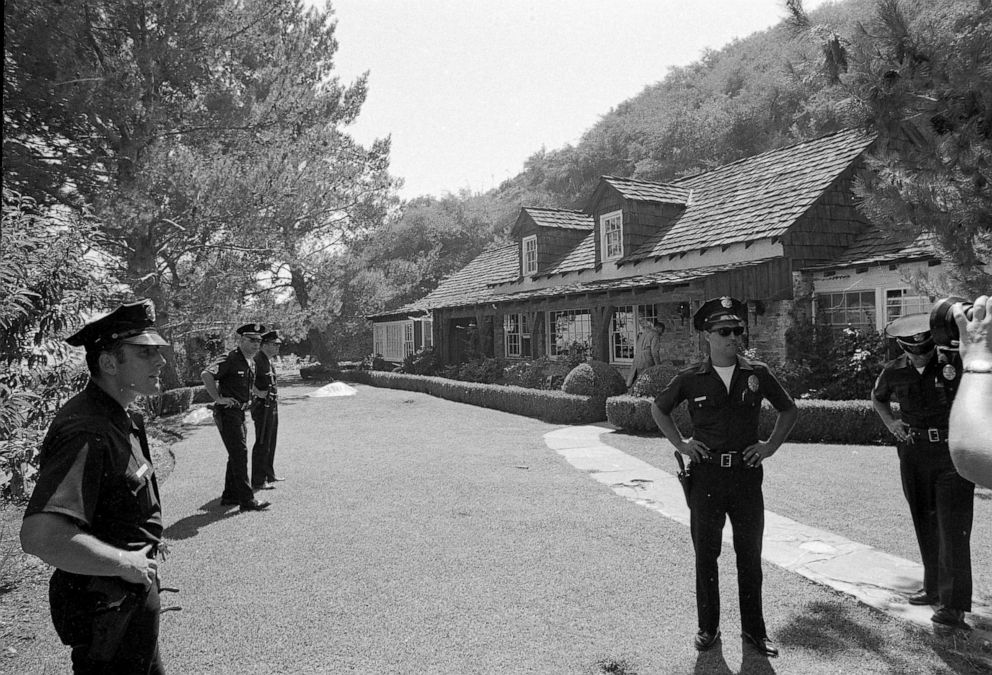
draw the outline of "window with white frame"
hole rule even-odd
[[[387,361],[396,362],[401,362],[407,354],[413,352],[412,327],[412,321],[397,321],[393,322],[384,322],[373,324],[373,350],[375,354],[380,355]],[[407,351],[407,327],[409,327],[409,351]]]
[[[408,321],[403,324],[404,333],[403,344],[403,353],[404,357],[414,353],[415,349],[413,321]]]
[[[528,323],[526,314],[506,314],[504,318],[504,334],[505,356],[513,358],[531,357],[531,328]]]
[[[841,330],[848,327],[865,331],[877,331],[876,320],[875,291],[863,291],[817,294],[816,298],[817,304],[817,318],[819,322],[835,330]]]
[[[617,211],[611,213],[605,214],[600,218],[602,237],[602,252],[603,260],[611,260],[623,257],[623,242],[622,211]]]
[[[572,310],[552,311],[548,313],[549,319],[548,325],[549,343],[548,353],[551,358],[557,358],[562,355],[567,355],[573,346],[587,350],[592,347],[592,335],[591,316],[588,310]]]
[[[373,326],[373,354],[378,355],[383,355],[385,351],[386,327],[384,323],[375,323]]]
[[[640,320],[646,320],[652,322],[657,318],[656,305],[621,306],[616,307],[611,320],[610,345],[611,362],[627,363],[632,362],[635,354],[637,336],[640,331]]]
[[[537,274],[538,268],[537,241],[537,236],[534,235],[523,238],[522,243],[523,276]]]
[[[932,300],[927,296],[921,296],[908,289],[890,289],[885,291],[885,323],[905,315],[929,312]]]
[[[422,337],[422,344],[423,348],[428,348],[433,346],[433,340],[432,327],[433,323],[432,319],[421,319]]]

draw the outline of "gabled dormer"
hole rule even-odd
[[[519,270],[521,277],[529,278],[542,273],[550,264],[563,258],[587,237],[593,228],[593,220],[591,216],[581,211],[533,207],[523,207],[511,231],[512,235],[518,243],[519,253]]]
[[[674,224],[685,210],[691,199],[691,190],[677,186],[609,176],[603,176],[589,201],[585,211],[592,217],[595,229],[596,265],[621,262],[642,244]]]

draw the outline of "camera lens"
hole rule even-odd
[[[952,296],[937,301],[932,308],[929,319],[931,332],[936,345],[957,349],[960,338],[958,327],[954,319],[952,308],[956,303],[961,302],[966,316],[971,320],[973,309],[973,304],[960,297]]]

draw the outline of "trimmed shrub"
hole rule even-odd
[[[406,356],[403,362],[400,372],[411,374],[424,375],[436,375],[440,370],[440,364],[433,347],[427,347]]]
[[[623,377],[609,364],[599,361],[591,361],[578,365],[569,372],[562,385],[562,391],[572,394],[588,396],[599,396],[604,398],[624,393],[627,389]]]
[[[859,444],[892,444],[891,435],[874,410],[869,401],[836,401],[800,399],[796,401],[799,412],[798,420],[789,437],[787,442],[810,443]],[[653,432],[658,430],[650,413],[651,399],[629,396],[618,396],[607,399],[606,412],[608,421],[618,428],[633,432]],[[776,410],[764,401],[759,424],[759,438],[766,439],[770,435],[776,418]],[[673,411],[673,419],[685,436],[691,435],[692,429],[686,406],[681,405]]]
[[[527,389],[521,387],[456,381],[445,378],[365,371],[342,372],[342,378],[346,381],[423,393],[455,401],[521,415],[540,418],[548,422],[562,424],[582,424],[603,421],[606,417],[602,397],[580,396],[557,391]]]
[[[318,362],[305,366],[299,368],[301,379],[305,381],[332,381],[337,378],[340,371],[335,365],[326,365]]]
[[[193,395],[192,403],[196,404],[199,403],[212,403],[213,400],[203,385],[193,387],[194,392]]]
[[[645,397],[653,400],[657,396],[679,371],[679,368],[670,364],[660,364],[648,368],[638,374],[637,378],[627,393],[632,396]]]
[[[193,402],[195,387],[179,387],[156,395],[143,397],[139,404],[143,411],[153,417],[174,415],[187,411]]]

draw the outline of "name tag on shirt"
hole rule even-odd
[[[697,397],[694,399],[694,402],[698,402],[703,401],[707,399],[707,396],[700,396],[702,397]]]
[[[149,467],[147,463],[143,463],[141,467],[135,472],[136,477],[141,477],[147,472]]]

